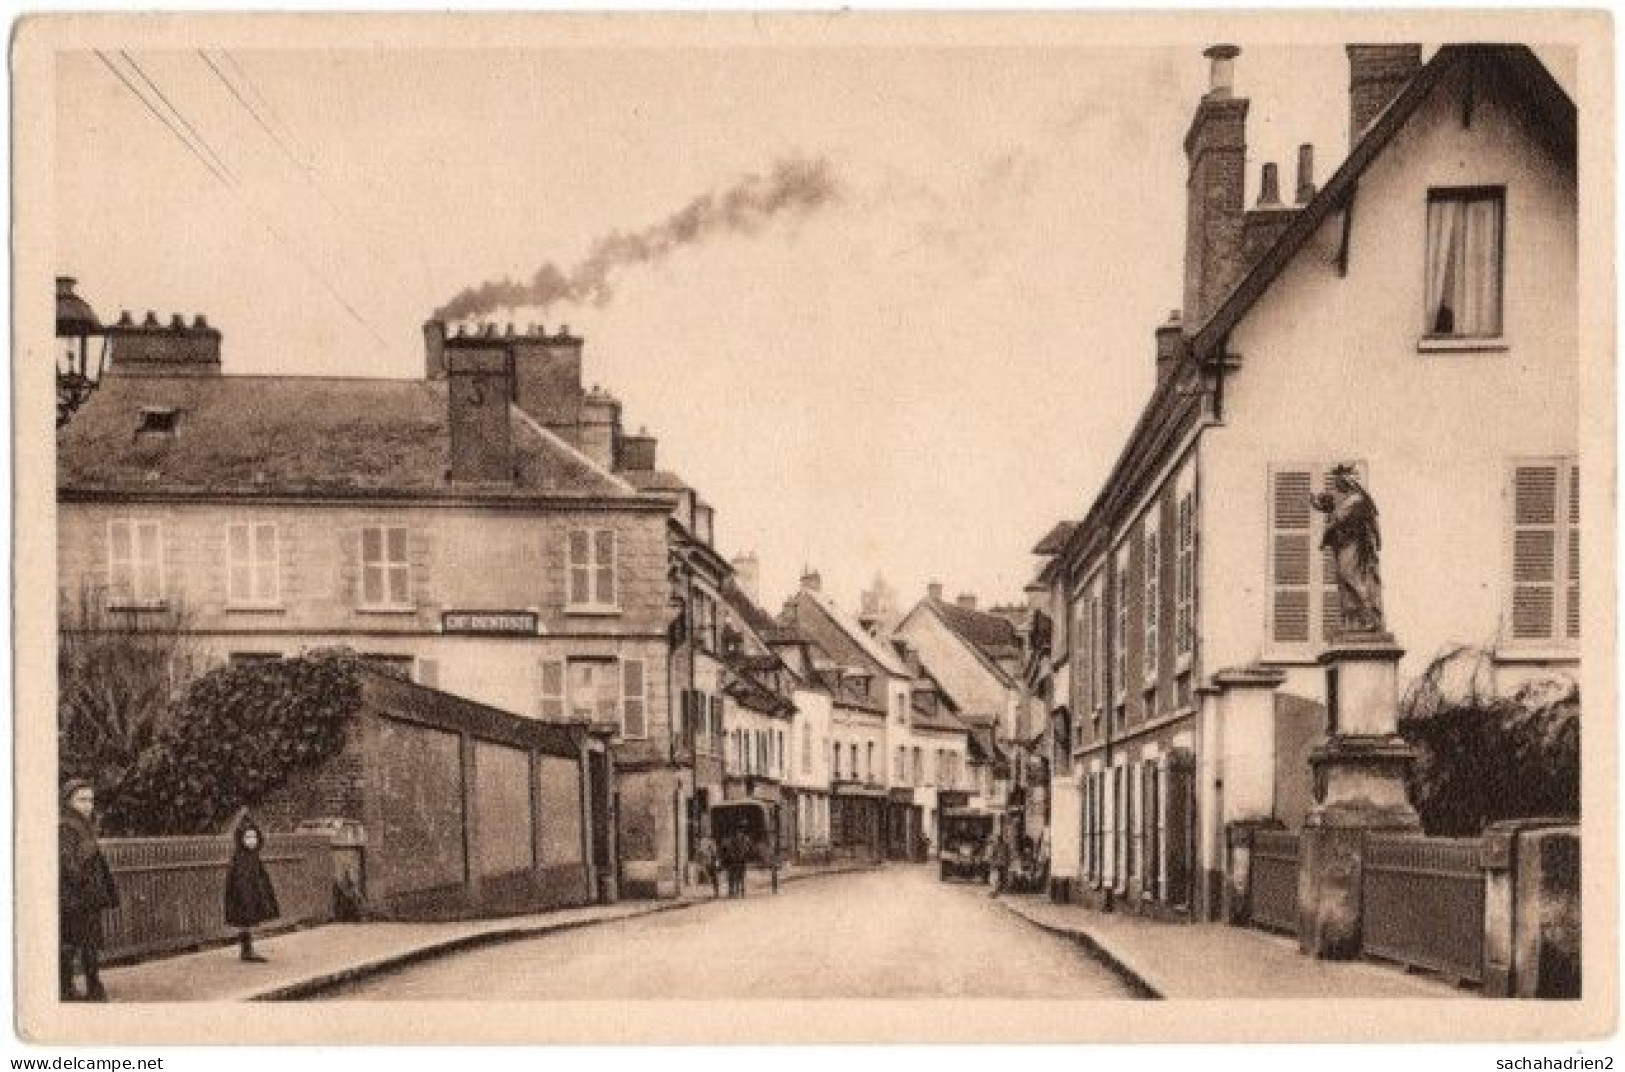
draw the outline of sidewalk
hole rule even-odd
[[[1468,998],[1474,995],[1435,979],[1367,962],[1336,962],[1319,960],[1299,954],[1295,941],[1256,930],[1215,923],[1165,923],[1052,902],[1040,895],[1005,895],[998,900],[1004,908],[1043,929],[1079,942],[1146,996],[1173,999],[1276,999],[1280,998],[1431,999]]]
[[[564,930],[687,908],[715,900],[708,888],[674,900],[625,902],[611,905],[593,905],[504,918],[448,922],[331,924],[256,940],[256,948],[268,958],[265,964],[247,964],[238,959],[235,945],[103,970],[102,977],[113,1002],[288,1000],[307,997],[335,985],[436,956],[491,943],[540,936]],[[845,863],[826,867],[790,867],[780,873],[780,883],[865,869],[870,865]],[[751,892],[769,890],[769,875],[752,871],[748,883]]]

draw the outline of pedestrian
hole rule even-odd
[[[266,959],[255,951],[252,940],[252,927],[278,917],[280,910],[270,877],[264,866],[260,856],[264,837],[258,825],[245,813],[237,823],[233,832],[234,848],[225,886],[225,919],[227,924],[238,929],[240,959],[246,962],[263,963]]]
[[[752,849],[749,837],[743,830],[737,830],[730,836],[731,848],[731,862],[729,868],[730,894],[743,898],[746,894],[746,875]]]
[[[1009,846],[1003,836],[996,836],[993,841],[990,854],[990,869],[992,874],[993,886],[989,896],[994,898],[1004,891],[1010,860]]]
[[[705,835],[700,838],[696,854],[696,861],[699,872],[700,883],[708,883],[712,886],[714,897],[720,896],[720,871],[715,840],[711,835]]]
[[[120,904],[114,877],[99,844],[95,826],[95,788],[89,781],[71,778],[63,787],[63,808],[59,823],[59,984],[61,1001],[81,1001],[75,989],[75,971],[83,971],[86,987],[85,1000],[101,1002],[108,999],[99,975],[99,959],[102,940],[102,913]]]

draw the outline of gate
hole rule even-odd
[[[1249,897],[1252,924],[1263,928],[1296,933],[1298,924],[1299,836],[1296,832],[1273,830],[1258,830],[1254,833],[1250,868]]]
[[[1367,840],[1362,877],[1363,950],[1368,954],[1474,983],[1483,979],[1484,887],[1479,839],[1372,836]]]

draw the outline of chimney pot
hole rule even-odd
[[[186,326],[184,318],[181,313],[173,313],[170,325],[171,330],[184,330]]]
[[[515,334],[515,327],[512,321],[506,323],[504,334],[507,337],[513,337]]]
[[[1279,207],[1281,203],[1279,193],[1278,170],[1277,164],[1270,162],[1262,164],[1260,191],[1258,201],[1258,207]]]
[[[66,297],[73,296],[76,283],[75,277],[61,276],[55,277],[56,297]]]
[[[1305,143],[1298,148],[1295,200],[1300,205],[1305,204],[1314,197],[1316,189],[1313,179],[1313,145]]]
[[[127,309],[123,309],[117,322],[117,326],[124,327],[132,327],[134,323],[131,312]]]
[[[1208,95],[1215,98],[1225,98],[1232,94],[1234,82],[1234,60],[1240,53],[1240,49],[1234,45],[1221,44],[1212,46],[1204,51],[1203,55],[1210,59],[1210,84]]]
[[[142,325],[144,327],[156,328],[160,326],[154,310],[148,310]]]
[[[209,325],[204,314],[199,313],[195,315],[193,326],[195,330],[208,330]]]
[[[494,338],[497,334],[497,326],[495,322],[488,322],[483,325],[482,335],[487,338]]]

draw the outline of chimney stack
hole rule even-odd
[[[957,604],[960,608],[973,611],[977,610],[977,598],[975,594],[971,593],[961,593],[957,598]]]
[[[1279,191],[1278,170],[1277,164],[1270,162],[1262,164],[1260,190],[1257,204],[1257,208],[1266,208],[1279,207],[1281,203]]]
[[[480,336],[455,336],[444,350],[450,430],[450,478],[453,483],[514,483],[516,455],[510,409],[514,394],[512,353],[500,341]]]
[[[1350,69],[1350,110],[1349,143],[1352,150],[1369,127],[1421,68],[1421,46],[1417,44],[1351,44],[1346,47]]]
[[[658,441],[656,437],[650,436],[645,428],[641,428],[636,436],[623,434],[620,438],[617,471],[649,472],[656,468],[657,447]]]
[[[1245,165],[1245,126],[1249,102],[1233,95],[1234,61],[1241,51],[1233,45],[1215,45],[1203,53],[1211,62],[1210,88],[1199,103],[1183,145],[1188,162],[1184,311],[1186,330],[1198,331],[1239,278],[1242,270]]]
[[[941,602],[943,594],[943,587],[941,582],[932,580],[927,587],[927,595],[928,599],[934,602]]]
[[[430,319],[423,324],[423,332],[425,344],[425,377],[430,380],[437,380],[446,378],[445,349],[446,333],[446,324],[438,319]]]
[[[807,566],[804,570],[800,580],[801,589],[813,592],[821,592],[821,574]]]
[[[731,563],[734,573],[734,580],[739,589],[754,603],[759,602],[759,559],[754,553],[742,553],[734,558]]]
[[[129,376],[219,376],[221,372],[221,332],[210,326],[202,314],[196,314],[190,326],[180,313],[173,314],[167,325],[160,322],[155,312],[148,311],[144,320],[138,325],[128,311],[124,311],[116,324],[105,329],[108,359],[107,374]]]
[[[1308,203],[1314,196],[1316,188],[1313,178],[1313,146],[1309,144],[1301,144],[1298,150],[1295,201],[1300,206]]]
[[[1166,321],[1155,330],[1156,367],[1157,383],[1161,384],[1178,365],[1184,354],[1184,334],[1180,310],[1171,310]]]
[[[621,403],[611,394],[595,385],[581,402],[577,428],[577,436],[574,445],[593,462],[607,470],[614,470],[621,436]]]

